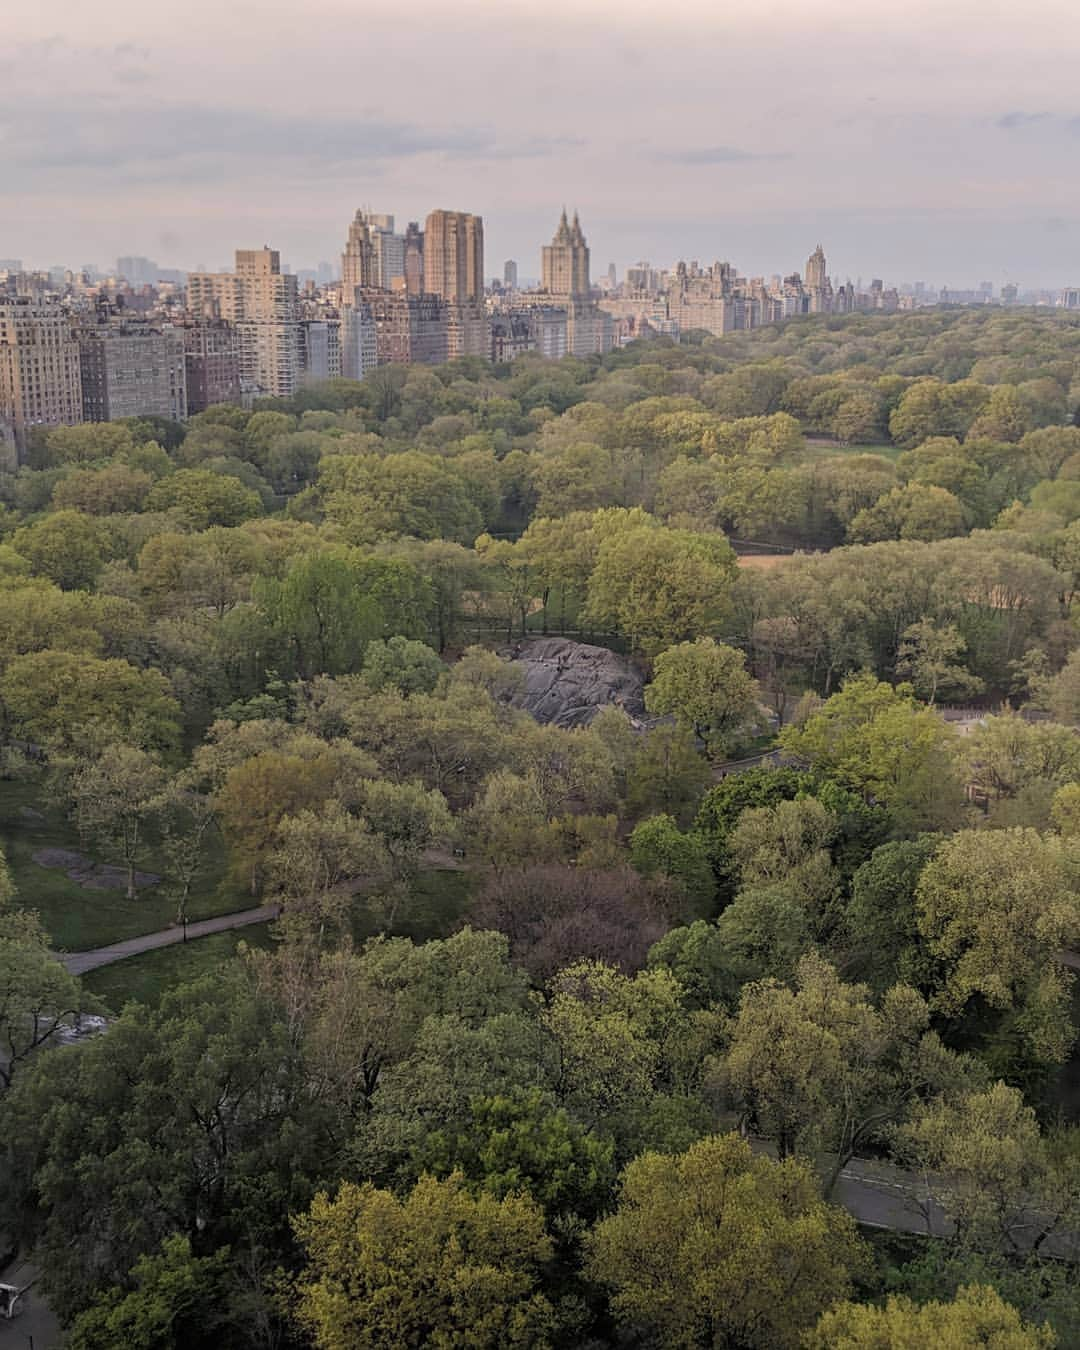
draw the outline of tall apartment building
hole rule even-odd
[[[404,237],[404,267],[405,289],[409,295],[420,295],[424,289],[424,231],[420,229],[418,222],[408,222]]]
[[[375,333],[377,364],[442,364],[448,360],[448,325],[447,306],[435,295],[412,296],[403,291],[370,290],[357,296],[357,309],[362,304],[368,308]]]
[[[347,379],[360,380],[378,364],[378,349],[376,325],[371,306],[354,294],[352,304],[342,306],[340,323],[341,373]]]
[[[25,448],[28,433],[35,427],[80,423],[83,419],[79,345],[66,314],[58,306],[33,304],[29,299],[0,297],[0,422],[7,427],[7,436],[20,450]]]
[[[302,378],[306,381],[328,380],[340,377],[342,372],[341,320],[334,318],[306,319],[301,322],[304,336],[304,368]]]
[[[242,402],[240,342],[234,325],[221,320],[199,320],[186,325],[183,329],[187,393],[187,409],[190,417],[216,404]]]
[[[303,365],[303,336],[300,322],[297,277],[282,273],[279,252],[266,247],[259,250],[237,250],[235,273],[192,273],[188,279],[188,304],[195,317],[219,318],[235,324],[241,351],[241,374],[245,395],[288,397],[295,393]]]
[[[427,293],[437,296],[452,304],[482,304],[484,296],[483,225],[481,216],[437,209],[427,216],[424,234],[424,288]]]
[[[560,300],[587,301],[590,297],[590,273],[589,250],[576,212],[570,226],[564,209],[551,244],[543,247],[541,262],[541,289]]]
[[[512,291],[516,290],[518,286],[518,263],[514,260],[508,260],[504,263],[503,280],[503,284],[505,289]]]
[[[350,226],[342,261],[342,283],[344,292],[351,296],[357,287],[392,289],[397,279],[406,276],[406,255],[408,237],[394,233],[394,215],[371,213],[362,208],[357,210]]]
[[[826,268],[826,259],[821,244],[818,244],[814,252],[807,261],[805,277],[805,286],[808,291],[824,289],[827,281]]]
[[[185,347],[183,331],[169,327],[156,327],[146,323],[114,320],[79,331],[83,421],[98,422],[141,416],[158,416],[177,421],[186,420],[187,414]]]

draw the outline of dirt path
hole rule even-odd
[[[278,917],[280,911],[278,904],[270,904],[190,923],[186,927],[174,926],[167,929],[118,942],[108,946],[85,952],[62,954],[58,958],[71,974],[80,975],[97,968],[152,950],[199,938],[214,933],[272,920]]]

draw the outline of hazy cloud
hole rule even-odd
[[[1021,127],[1046,120],[1050,115],[1046,112],[1035,112],[1011,111],[998,118],[996,124],[999,128],[1009,130]]]
[[[720,145],[700,148],[676,148],[657,152],[657,157],[678,164],[701,165],[785,159],[790,157],[788,152],[753,152],[730,146]]]

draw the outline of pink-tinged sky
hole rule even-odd
[[[112,263],[118,254],[146,254],[169,266],[221,265],[236,248],[272,243],[296,269],[338,256],[355,207],[394,212],[400,225],[438,206],[477,211],[485,216],[488,273],[517,257],[523,276],[533,275],[562,203],[579,207],[597,272],[614,262],[728,259],[750,274],[797,269],[820,239],[833,274],[970,285],[982,280],[1080,284],[1080,4],[1072,0],[691,0],[667,6],[635,0],[504,0],[392,4],[370,0],[56,0],[8,6],[0,55],[0,258],[21,257],[30,265]]]

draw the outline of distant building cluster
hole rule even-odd
[[[95,268],[27,270],[19,259],[0,257],[0,444],[21,452],[35,427],[153,415],[180,421],[218,403],[250,404],[259,397],[291,397],[307,380],[359,379],[381,364],[434,365],[470,355],[503,364],[530,352],[553,358],[599,354],[645,336],[731,333],[803,315],[905,310],[931,304],[1037,303],[1080,311],[1080,288],[1024,296],[1010,283],[996,297],[989,281],[974,290],[930,289],[920,282],[899,288],[831,279],[819,244],[800,275],[746,278],[726,262],[681,261],[665,270],[640,261],[619,282],[614,263],[594,282],[589,247],[578,216],[563,210],[550,243],[540,249],[540,281],[522,284],[517,260],[505,260],[501,277],[486,284],[483,217],[472,213],[439,209],[397,231],[394,216],[360,208],[348,225],[339,268],[327,262],[294,274],[271,247],[237,250],[232,270],[181,272],[140,256],[120,257],[111,275]]]

